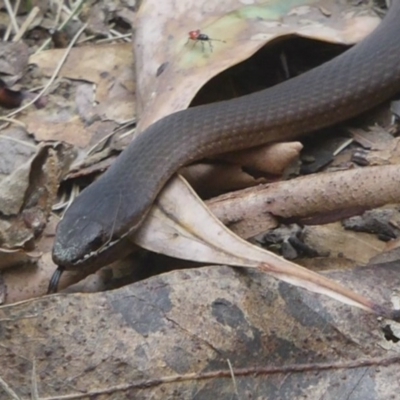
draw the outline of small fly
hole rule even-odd
[[[202,46],[203,53],[205,49],[204,44],[206,41],[209,45],[210,51],[212,52],[213,50],[212,41],[217,41],[221,42],[226,43],[225,41],[211,38],[206,34],[201,32],[200,29],[195,30],[191,31],[188,34],[188,40],[186,44],[191,40],[195,42],[193,46],[195,46],[197,42],[200,42]]]

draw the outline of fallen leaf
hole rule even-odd
[[[32,261],[38,258],[37,253],[33,257],[30,253],[34,248],[34,240],[40,236],[44,229],[56,198],[60,179],[64,165],[59,161],[68,157],[68,146],[55,143],[51,144],[38,146],[37,152],[26,162],[17,168],[9,175],[0,181],[0,251],[3,255],[0,268],[10,267],[16,264]],[[26,253],[26,260],[22,255],[21,249]]]
[[[58,75],[76,81],[85,81],[91,83],[77,83],[70,86],[68,98],[54,92],[50,98],[56,103],[47,105],[45,109],[28,114],[20,119],[26,124],[29,131],[33,133],[38,140],[62,140],[83,148],[91,143],[93,137],[100,128],[96,122],[98,118],[108,125],[108,120],[112,120],[119,124],[135,117],[134,85],[132,65],[133,61],[131,49],[129,44],[117,44],[86,47],[78,47],[72,49],[66,62]],[[65,49],[53,49],[30,56],[29,63],[37,65],[45,76],[51,76],[62,57],[65,53]],[[75,96],[70,95],[75,92]]]
[[[63,397],[85,399],[96,397],[104,399],[184,399],[258,398],[302,399],[306,395],[308,399],[317,400],[329,396],[336,399],[353,398],[369,400],[396,398],[398,390],[400,354],[395,334],[388,335],[383,332],[396,332],[398,324],[387,321],[378,321],[376,317],[272,279],[254,270],[213,266],[164,274],[117,290],[94,294],[57,295],[0,307],[0,319],[3,333],[0,338],[0,357],[6,368],[1,369],[0,392],[3,396],[5,385],[21,398],[30,398],[33,380],[40,398],[55,400]],[[326,277],[342,282],[357,291],[367,293],[381,303],[399,302],[396,290],[400,285],[400,276],[395,266],[387,264],[364,269],[329,273]]]
[[[4,42],[0,42],[0,70],[1,74],[10,75],[14,84],[22,76],[28,63],[29,50],[26,44],[22,42],[14,43]]]
[[[321,254],[328,253],[330,257],[341,257],[352,261],[354,266],[367,265],[373,257],[382,252],[385,247],[385,243],[381,241],[373,235],[365,233],[356,233],[344,230],[339,223],[304,228],[303,235],[302,235],[305,243],[316,251]]]

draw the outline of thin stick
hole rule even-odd
[[[24,128],[26,127],[26,124],[20,121],[13,118],[1,117],[0,116],[0,121],[4,121],[6,123],[12,123],[16,125],[20,126]],[[0,126],[0,130],[2,130],[8,124],[4,124],[4,126]]]
[[[35,6],[31,11],[21,26],[21,27],[18,32],[14,37],[12,41],[15,42],[19,41],[22,37],[25,32],[27,31],[31,24],[33,22],[40,10],[39,7]]]
[[[0,386],[12,399],[17,400],[21,400],[19,396],[15,393],[7,383],[0,377]]]
[[[236,380],[234,371],[232,367],[231,363],[229,359],[227,359],[227,361],[229,368],[230,373],[232,378],[234,389],[236,395],[238,400],[240,400],[239,397],[238,389]]]
[[[62,11],[63,5],[63,0],[58,0],[57,3],[58,6],[56,15],[55,20],[55,26],[57,26],[58,25],[61,18]]]
[[[37,145],[34,145],[28,142],[15,138],[4,135],[0,135],[0,140],[7,140],[21,144],[28,147],[32,148],[36,150],[37,149]]]
[[[37,388],[36,369],[36,359],[34,358],[33,360],[31,381],[32,385],[31,396],[32,400],[39,400],[38,387]]]
[[[10,18],[11,25],[10,24],[3,38],[3,41],[7,41],[11,31],[11,26],[15,34],[17,34],[19,29],[18,24],[16,20],[15,15],[18,9],[21,0],[17,0],[17,1],[13,10],[9,1],[10,0],[4,0],[4,3]]]

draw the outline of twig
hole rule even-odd
[[[400,357],[396,356],[391,358],[373,358],[361,360],[340,361],[329,363],[303,364],[265,367],[243,368],[234,370],[236,376],[260,376],[269,377],[270,375],[290,373],[303,373],[308,372],[317,373],[324,371],[345,370],[369,367],[388,366],[400,363]],[[40,400],[66,400],[81,399],[100,395],[111,394],[115,397],[117,392],[122,392],[130,390],[147,389],[165,384],[197,380],[205,380],[231,377],[231,372],[223,370],[198,373],[190,373],[183,375],[166,376],[152,379],[144,379],[110,387],[110,386],[103,389],[97,389],[90,392],[61,395],[43,398]]]
[[[0,386],[12,399],[17,400],[21,400],[19,396],[15,393],[7,383],[0,377]]]
[[[39,396],[38,391],[36,373],[36,360],[34,357],[32,364],[32,375],[31,379],[32,385],[31,396],[32,400],[39,400]]]
[[[58,6],[56,16],[54,20],[55,26],[57,26],[58,25],[61,18],[62,11],[63,7],[63,0],[58,0],[56,1]]]
[[[86,152],[86,156],[87,156],[93,153],[99,145],[108,140],[109,138],[130,125],[135,122],[135,118],[121,123],[121,126],[111,132],[97,142]],[[123,138],[130,135],[131,134],[135,131],[135,128],[129,130],[120,136],[120,138]]]
[[[122,40],[126,42],[127,42],[131,41],[132,35],[132,33],[128,33],[126,34],[121,35],[114,37],[114,36],[101,39],[97,40],[96,43],[98,44],[102,43],[106,43],[118,40]],[[82,41],[79,41],[79,43],[84,43],[96,37],[94,35],[83,39]]]
[[[11,26],[14,31],[15,34],[17,34],[19,29],[18,24],[16,20],[15,15],[18,9],[21,0],[17,0],[14,7],[14,10],[13,10],[9,1],[10,0],[4,0],[4,3],[10,18],[11,25],[8,27],[3,38],[3,41],[7,41],[11,31]]]
[[[3,121],[7,123],[3,125],[5,126],[0,126],[0,130],[2,130],[6,125],[7,127],[8,123],[12,123],[16,125],[18,125],[25,128],[26,126],[26,124],[20,121],[13,118],[1,117],[0,116],[0,121]]]
[[[15,42],[19,41],[22,37],[25,32],[27,31],[31,24],[33,22],[40,10],[39,7],[35,6],[31,11],[21,26],[21,27],[18,32],[14,37],[12,41]]]
[[[239,396],[237,384],[234,371],[232,367],[231,363],[229,359],[227,359],[227,361],[229,368],[233,384],[235,393],[237,397],[238,400],[239,400]]]
[[[32,144],[28,142],[15,138],[4,135],[0,135],[0,140],[7,140],[15,142],[26,146],[32,148],[36,150],[37,149],[37,145]]]

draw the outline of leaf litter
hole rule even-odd
[[[244,7],[238,11],[237,2],[232,1],[229,5],[225,5],[226,9],[219,9],[220,5],[214,6],[209,6],[207,15],[208,21],[201,20],[198,11],[199,4],[195,4],[195,2],[185,2],[185,8],[180,8],[173,2],[165,2],[165,14],[160,13],[161,18],[165,21],[154,20],[152,13],[145,11],[151,9],[151,1],[146,1],[143,5],[139,19],[136,41],[136,64],[137,74],[140,74],[136,96],[138,100],[136,107],[140,117],[139,131],[143,130],[146,125],[162,116],[179,109],[186,108],[194,95],[202,85],[214,75],[231,65],[245,59],[264,45],[266,39],[273,39],[275,34],[270,32],[269,29],[273,30],[281,26],[277,23],[264,24],[262,32],[253,32],[249,33],[249,24],[245,21],[250,21],[255,12],[261,10],[258,8]],[[130,74],[130,69],[132,62],[129,49],[122,43],[120,52],[121,56],[113,65],[119,67],[116,73],[112,67],[109,71],[110,66],[104,67],[104,71],[100,69],[94,73],[90,68],[90,63],[97,65],[101,65],[105,58],[101,58],[99,62],[96,56],[96,52],[89,44],[87,52],[83,51],[84,47],[78,47],[72,50],[73,58],[75,55],[75,63],[65,64],[65,71],[61,70],[54,81],[53,86],[50,91],[47,91],[43,94],[50,100],[56,99],[55,106],[52,104],[48,105],[49,116],[41,109],[42,114],[33,108],[27,109],[23,115],[16,114],[17,120],[22,122],[29,133],[34,134],[35,140],[60,140],[72,143],[77,146],[78,152],[78,162],[72,167],[76,169],[88,153],[89,147],[93,147],[98,142],[102,142],[104,147],[110,143],[108,134],[98,126],[92,125],[99,120],[105,123],[110,118],[113,122],[112,130],[118,131],[119,127],[124,126],[127,120],[131,120],[134,116],[133,112],[134,108],[133,102],[133,98],[135,87],[133,83],[133,78]],[[313,3],[302,8],[298,6],[299,2],[292,1],[287,3],[288,9],[294,8],[297,12],[291,12],[288,18],[295,20],[296,14],[302,15],[299,29],[300,35],[310,35],[313,29],[313,25],[307,12],[317,15],[319,19],[323,19],[325,24],[329,21],[333,21],[333,28],[331,27],[321,30],[321,21],[315,24],[315,30],[319,30],[325,39],[332,40],[342,33],[345,42],[351,42],[351,30],[349,26],[353,25],[345,19],[336,19],[332,18],[337,11],[334,7],[332,13],[322,13],[320,9]],[[213,52],[207,52],[207,45],[203,53],[201,46],[189,47],[184,44],[187,40],[187,33],[194,28],[198,29],[198,26],[212,38],[221,39],[228,43],[225,54],[222,50],[223,42],[213,44]],[[52,60],[58,60],[63,51],[57,50],[48,50],[43,53],[39,53],[31,56],[31,60],[35,60],[39,69],[39,79],[45,81],[52,73],[58,64]],[[165,276],[181,278],[188,284],[197,286],[203,281],[210,281],[209,273],[217,273],[221,269],[213,267],[212,269],[205,269],[206,273],[203,278],[199,277],[199,273],[203,274],[201,269],[198,273],[192,272],[179,272]],[[86,31],[96,33],[107,31],[107,36],[113,28],[109,29],[109,25],[105,22],[104,9],[111,10],[103,7],[102,7],[96,9],[102,12],[87,19],[87,22],[90,28],[86,27]],[[234,294],[243,289],[243,283],[235,283],[232,289],[228,289],[228,284],[223,289],[224,295],[219,295],[221,298],[213,298],[217,293],[210,294],[208,300],[215,299],[212,307],[216,310],[220,310],[222,305],[222,310],[226,309],[226,305],[230,306],[226,299],[226,289],[230,294]],[[367,278],[365,284],[352,289],[369,297],[374,297],[378,303],[383,304],[381,299],[385,299],[386,305],[390,306],[391,299],[386,298],[388,291],[385,295],[374,293],[368,288],[375,287],[374,285],[369,286]],[[309,378],[306,371],[319,371],[318,364],[310,364],[310,359],[307,357],[309,367],[301,366],[297,368],[286,364],[286,367],[277,367],[277,373],[297,372],[302,371],[306,373],[304,380]],[[239,377],[260,372],[262,368],[253,369],[249,367],[246,375],[240,368],[240,362],[234,359],[228,375],[231,379],[232,372]],[[373,358],[377,353],[370,357],[370,362],[364,365],[378,365],[385,366],[390,368],[391,363],[396,363],[396,358],[391,356],[383,356],[379,359]],[[341,311],[338,315],[338,319],[335,321],[336,327],[340,324],[350,320],[353,313],[360,315],[358,311],[340,306]],[[276,290],[276,282],[271,280],[273,283],[272,287],[264,287],[257,292],[259,295],[269,293],[279,299],[283,294]],[[76,294],[75,297],[53,297],[51,298],[55,308],[57,309],[56,303],[64,301],[76,304],[83,299]],[[356,355],[357,362],[352,366],[348,363],[337,364],[339,370],[342,368],[348,371],[353,368],[357,369],[363,366],[363,361]],[[287,10],[279,9],[278,2],[271,7],[276,16],[268,14],[270,19],[278,21]],[[7,374],[6,382],[13,382],[12,386],[22,392],[29,390],[29,383],[21,383],[22,387]],[[51,264],[49,253],[51,246],[51,233],[50,240],[46,241],[47,250],[44,252],[42,260],[38,261],[38,266],[41,267],[41,262]],[[278,307],[274,310],[270,310],[262,314],[262,318],[265,319],[267,315],[279,315],[279,309],[283,316],[288,316],[287,309],[282,309]],[[157,350],[160,355],[167,354],[163,362],[167,361],[166,365],[173,366],[174,352],[170,353],[163,353],[163,350],[157,347]],[[121,390],[131,390],[135,391],[135,385],[124,385],[127,387],[110,386],[111,390],[117,392]],[[226,326],[226,321],[227,315],[225,310],[221,317],[217,316],[219,311],[214,316],[221,326]],[[344,274],[342,278],[335,277],[336,282],[345,282],[347,286],[353,286],[350,282],[349,275]],[[126,296],[134,298],[138,296],[134,294],[126,294],[122,288],[120,291],[115,292],[118,300],[118,295],[123,300]],[[99,49],[107,52],[107,54],[118,52],[118,43],[116,49],[111,46],[99,47]],[[79,351],[75,344],[74,358],[81,359],[86,369],[88,360],[87,358],[78,356]],[[352,271],[358,281],[364,274],[368,274],[366,269],[362,270],[358,269],[357,272]],[[191,307],[202,307],[206,310],[206,301],[202,301],[198,304],[199,297],[195,297],[196,301]],[[373,329],[377,329],[374,317],[361,317],[359,316],[355,318],[362,318],[369,321]],[[177,296],[177,304],[182,304],[182,298],[186,296],[193,289],[187,289],[184,294]],[[200,312],[196,316],[199,322],[204,322],[208,319],[207,315]],[[222,349],[226,346],[212,338],[212,346]],[[45,380],[41,380],[40,391],[41,395],[47,391]],[[210,387],[215,390],[222,390],[225,381],[222,378],[217,380],[222,386]],[[146,17],[153,23],[147,26],[153,26],[153,32],[149,33],[149,28],[145,28]],[[341,31],[336,28],[335,23],[340,25],[344,21],[346,21],[346,29]],[[180,382],[179,377],[167,379],[161,379],[161,382]],[[157,291],[151,292],[150,303],[157,301]],[[182,32],[178,38],[166,35],[166,32]],[[240,23],[236,24],[234,29],[229,31],[225,28],[239,19]],[[132,134],[129,128],[119,134],[124,138]],[[56,159],[61,163],[60,170],[68,169],[66,161]],[[360,17],[369,21],[373,26],[375,19],[371,18],[368,14]],[[26,294],[19,298],[26,298],[40,295],[40,291],[38,292],[30,293],[25,297]],[[323,10],[332,10],[329,6],[333,3],[324,2]],[[57,218],[51,216],[51,222],[53,233]],[[266,298],[261,296],[256,302],[258,308]],[[40,359],[35,368],[40,371],[44,371]],[[59,118],[64,118],[59,121],[60,126],[64,125],[64,129],[57,129],[57,114]],[[210,375],[210,378],[223,377],[224,374],[215,373]],[[327,387],[326,380],[320,382],[322,391]],[[241,393],[243,389],[239,380],[239,385],[236,389],[236,393]],[[187,318],[187,321],[193,321],[193,318],[183,312],[182,316]],[[275,347],[275,351],[267,352],[272,357],[276,354],[279,347]],[[32,327],[43,323],[40,319],[33,322]],[[171,239],[164,239],[164,246],[171,244]],[[316,304],[327,301],[318,296]],[[305,335],[315,335],[317,330],[313,329]],[[370,332],[369,330],[358,325],[361,332]],[[294,299],[289,295],[287,304],[292,304]],[[67,174],[63,170],[58,179],[58,184],[61,180],[61,177]],[[186,287],[180,283],[172,286],[175,290],[181,286]],[[232,325],[233,332],[239,332],[238,326]],[[262,358],[259,345],[257,347],[257,356]],[[116,354],[114,349],[110,348],[110,356],[112,357]],[[269,282],[267,278],[262,276],[255,281],[261,281],[265,280]],[[157,372],[150,372],[149,378],[157,376]],[[89,304],[87,309],[84,304],[84,312],[88,313],[91,306]],[[139,338],[138,343],[139,347],[146,345]],[[196,375],[188,375],[188,380],[196,379]],[[171,22],[170,13],[175,14],[173,20],[179,23]],[[247,368],[251,358],[246,357],[245,362]],[[377,303],[368,303],[368,307],[374,308]],[[335,361],[331,363],[327,370],[334,368]],[[27,303],[29,311],[30,304],[34,307],[39,303]],[[61,331],[63,324],[62,319],[58,321]],[[54,362],[57,362],[57,350],[53,353],[55,357]],[[248,356],[252,352],[244,351],[243,356]],[[181,11],[185,17],[179,19],[179,11]],[[13,300],[17,302],[18,296],[10,296]],[[273,267],[270,272],[280,274]],[[101,390],[97,393],[106,396],[108,395]],[[77,330],[84,331],[84,324],[81,328],[77,326]],[[63,380],[62,375],[59,375],[60,386]],[[201,390],[210,390],[206,384]],[[185,389],[179,386],[181,393],[185,393]],[[111,40],[118,40],[118,36],[124,35],[116,35]],[[187,234],[183,232],[181,239],[186,238]],[[116,108],[109,107],[117,101]],[[56,309],[54,316],[56,319],[59,314]],[[150,237],[149,242],[153,245],[154,239]],[[120,10],[113,15],[124,14]],[[214,262],[214,254],[208,262]],[[190,254],[186,253],[185,257],[193,258]],[[302,283],[312,284],[312,282],[306,280]],[[94,166],[89,172],[92,173],[96,170]],[[180,224],[177,229],[182,231],[182,224]],[[386,282],[391,282],[383,279],[382,288]],[[316,389],[314,389],[315,398],[318,398]],[[89,68],[84,67],[86,62],[89,63]],[[318,277],[324,282],[325,277],[321,276]],[[292,398],[296,398],[301,395],[297,393]],[[70,393],[70,389],[65,387],[64,390]],[[211,338],[203,338],[207,343]],[[229,32],[230,38],[225,37],[227,32]],[[93,362],[96,357],[96,353],[93,353]],[[252,37],[251,41],[242,39],[247,38]],[[273,369],[263,372],[269,374]],[[79,11],[79,2],[77,2],[76,7]],[[150,322],[144,321],[143,327]],[[133,305],[132,307],[135,311],[138,307]],[[249,311],[246,306],[245,313],[246,315]],[[377,337],[381,337],[378,327],[378,331]],[[381,374],[375,381],[375,383],[379,381]],[[339,390],[345,390],[339,384]],[[48,67],[50,72],[43,72]],[[367,343],[372,338],[367,336]],[[207,230],[214,229],[208,225]],[[308,342],[306,348],[310,349],[310,345]],[[285,266],[291,265],[282,261]],[[133,103],[127,107],[128,101]],[[52,137],[52,129],[56,135]],[[315,180],[315,184],[318,185],[319,180]],[[253,234],[261,233],[261,229]],[[167,370],[164,370],[163,374],[168,374]],[[17,293],[18,287],[12,292]],[[370,353],[364,352],[363,357]],[[195,199],[195,205],[200,203]],[[64,346],[62,342],[56,345]],[[177,371],[183,371],[180,366]],[[54,351],[51,346],[50,354]],[[141,360],[135,355],[134,359]],[[230,379],[226,384],[231,385]],[[18,279],[14,279],[14,282],[18,283]],[[158,310],[152,306],[151,310]],[[149,55],[148,51],[155,53]],[[238,60],[238,55],[243,58]],[[159,200],[164,201],[164,196]],[[220,271],[225,271],[223,266]],[[139,331],[143,328],[136,327]],[[28,354],[27,359],[32,359]],[[229,264],[229,260],[223,262]],[[305,292],[299,292],[302,296]],[[276,326],[275,321],[271,324]],[[358,390],[356,385],[353,389]],[[78,19],[79,23],[79,13],[77,13]],[[149,246],[147,242],[144,247]],[[9,355],[5,354],[7,360]],[[276,360],[272,362],[275,366]],[[254,251],[261,252],[261,250],[254,250]],[[39,282],[34,283],[40,286]],[[76,382],[77,387],[81,386]],[[165,42],[166,38],[170,42]],[[249,272],[250,275],[256,273]],[[249,294],[244,294],[245,298]],[[344,337],[349,337],[347,333]],[[155,388],[159,384],[154,384]],[[167,221],[167,226],[170,222],[171,221]],[[381,393],[378,389],[377,394]],[[193,315],[193,309],[190,314]],[[293,333],[293,324],[291,328]],[[94,102],[90,101],[95,98]],[[46,237],[45,233],[42,238]],[[41,289],[44,290],[43,284]],[[290,338],[289,342],[294,339]],[[86,12],[90,12],[86,8]],[[93,21],[92,25],[89,21]],[[46,56],[39,54],[47,54]],[[207,64],[207,68],[203,67]],[[185,245],[181,248],[185,249]],[[92,301],[96,301],[94,297]],[[132,349],[136,346],[132,345]],[[260,389],[262,393],[266,393]],[[343,395],[343,391],[339,394]],[[162,231],[157,232],[162,234]],[[378,285],[376,280],[375,285]]]

